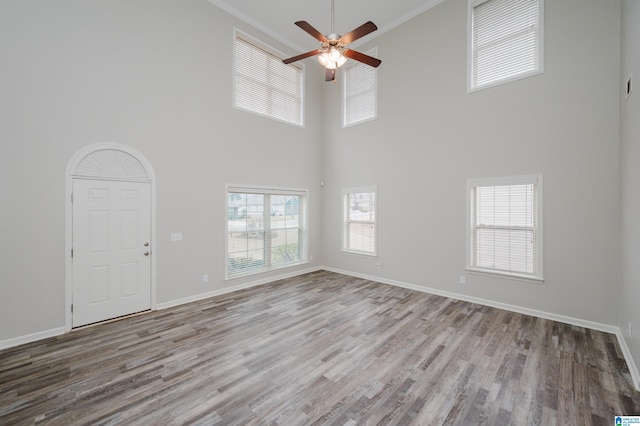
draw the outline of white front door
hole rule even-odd
[[[134,182],[73,179],[73,272],[72,327],[76,327],[150,309],[151,305],[151,214],[150,183]]]

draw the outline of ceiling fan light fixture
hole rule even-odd
[[[330,61],[337,62],[343,57],[342,52],[338,49],[334,47],[331,47],[329,53],[328,53]]]
[[[324,52],[317,56],[318,60],[323,67],[327,67],[328,62],[330,62],[328,56],[329,56],[327,52]]]
[[[335,69],[343,65],[348,59],[342,52],[339,48],[331,47],[330,49],[324,52],[318,56],[318,60],[322,66],[328,69]]]

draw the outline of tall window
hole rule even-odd
[[[235,40],[234,105],[238,108],[283,121],[301,126],[303,125],[303,69],[301,64],[283,64],[282,59],[269,48],[254,40],[236,31]]]
[[[343,107],[343,126],[348,126],[375,119],[377,115],[377,72],[375,68],[357,61],[352,61],[352,63],[344,68]],[[365,53],[376,58],[376,48]]]
[[[306,191],[253,188],[229,187],[227,191],[227,205],[228,209],[227,226],[227,258],[226,277],[230,278],[257,273],[277,268],[299,264],[307,261],[305,216],[306,204]]]
[[[542,193],[542,176],[524,176],[510,178],[482,180],[469,180],[468,185],[470,207],[469,211],[470,217],[469,249],[468,269],[472,270],[525,277],[542,280],[542,219],[541,215]]]
[[[376,190],[373,186],[368,188],[352,189],[343,189],[343,237],[342,250],[362,254],[375,255],[377,251],[376,238]]]
[[[543,69],[543,8],[544,0],[469,0],[469,91],[479,89],[540,73]]]

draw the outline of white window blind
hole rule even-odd
[[[282,59],[257,42],[237,32],[235,39],[235,58],[234,105],[238,108],[301,126],[303,125],[303,71],[301,65],[295,64],[283,64]]]
[[[248,275],[281,267],[298,264],[306,261],[306,237],[304,222],[306,195],[305,191],[275,190],[256,188],[228,188],[227,195],[228,216],[227,221],[227,278]]]
[[[470,267],[481,270],[500,273],[513,274],[541,278],[541,257],[539,251],[539,238],[540,234],[539,223],[539,180],[535,177],[508,182],[492,181],[471,183],[470,189],[471,205],[471,258]]]
[[[343,190],[343,207],[344,211],[343,232],[343,250],[345,251],[375,255],[376,253],[376,192],[375,188]]]
[[[370,66],[353,60],[353,63],[344,68],[343,105],[343,125],[348,126],[370,120],[375,119],[377,115],[377,73],[376,68]],[[377,57],[376,49],[366,52],[370,56]]]
[[[525,77],[542,71],[542,54],[543,0],[486,0],[486,1],[470,1],[471,26],[470,55],[470,90]]]

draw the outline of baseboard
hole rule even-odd
[[[57,328],[43,331],[17,337],[0,341],[0,350],[2,350],[40,340],[65,334],[65,327],[59,327]]]
[[[629,369],[632,381],[636,390],[640,391],[640,375],[625,339],[619,327],[518,306],[465,295],[407,283],[330,267],[322,266],[297,271],[243,283],[184,298],[157,304],[156,309],[160,310],[213,297],[304,274],[324,270],[382,283],[408,289],[502,309],[509,311],[560,322],[582,327],[614,334],[617,338],[624,357]],[[65,327],[60,327],[0,341],[0,350],[2,350],[43,339],[65,334]]]
[[[233,292],[284,279],[291,278],[300,275],[326,269],[319,267],[315,267],[306,269],[261,279],[256,280],[218,289],[208,292],[170,301],[169,302],[157,303],[156,309],[161,310],[209,298]]]
[[[156,304],[156,309],[160,310],[224,294],[288,278],[324,269],[319,267],[315,267],[287,273],[240,284],[188,297],[166,302]],[[0,350],[6,349],[47,338],[65,334],[65,326],[53,329],[34,333],[0,341]]]
[[[631,378],[635,388],[640,392],[640,375],[636,365],[622,333],[619,327],[615,326],[557,314],[494,301],[436,289],[383,278],[325,266],[322,269],[329,271],[391,285],[408,289],[455,299],[492,307],[518,313],[555,321],[604,332],[616,335],[624,357],[630,371]]]
[[[640,375],[637,368],[630,350],[620,328],[619,327],[616,335],[618,339],[619,345],[622,351],[628,367],[630,372],[631,377],[636,390],[640,391]]]

